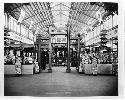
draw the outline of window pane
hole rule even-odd
[[[118,25],[118,15],[116,13],[116,25]]]
[[[28,29],[26,29],[26,37],[28,37]]]
[[[14,30],[16,33],[17,29],[16,31],[17,28],[17,24],[15,20],[14,22]]]
[[[20,35],[20,25],[17,25],[17,31]]]
[[[97,29],[97,35],[101,34],[100,33],[100,26],[98,26]]]
[[[113,26],[119,25],[118,24],[117,18],[118,16],[116,13],[113,17]]]
[[[109,23],[109,29],[113,28],[112,27],[112,16],[110,16]]]
[[[5,19],[4,23],[4,27],[6,27],[6,14],[4,12],[4,21]]]
[[[11,28],[11,17],[9,15],[9,31]]]
[[[103,24],[101,24],[101,31],[103,28]]]
[[[21,33],[24,37],[25,35],[25,28],[22,24],[21,26]]]
[[[108,25],[108,20],[106,20],[105,23],[105,27],[108,31],[109,28]]]
[[[13,20],[11,16],[11,26],[10,27],[13,32]]]

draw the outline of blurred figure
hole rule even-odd
[[[22,74],[21,67],[21,60],[17,55],[16,60],[15,66],[16,76],[20,76]]]
[[[93,63],[92,61],[93,65],[92,70],[93,75],[97,75],[98,70],[97,65],[97,60],[95,56],[93,56]]]

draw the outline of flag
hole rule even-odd
[[[100,11],[97,11],[96,14],[96,18],[99,20],[100,24],[103,20],[102,21],[102,16]]]
[[[36,35],[38,33],[38,29],[40,28],[37,27],[34,35]]]
[[[55,28],[51,26],[50,25],[49,30],[50,35],[51,33],[55,33]]]
[[[21,13],[19,19],[18,18],[18,23],[17,24],[21,23],[25,16],[25,10],[24,12],[21,8]]]
[[[29,28],[30,29],[32,29],[33,22],[32,20]]]

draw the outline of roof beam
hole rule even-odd
[[[85,15],[92,18],[97,20],[97,19],[84,13],[82,12],[85,11],[99,11],[97,10],[60,10],[63,11],[80,11]],[[41,11],[33,15],[23,19],[24,20],[26,20],[35,16],[38,14],[42,14],[42,11],[61,11],[59,10],[41,10]]]
[[[69,19],[77,21],[82,24],[84,24],[88,26],[89,26],[87,23],[79,21],[79,20],[72,17],[69,18]],[[66,16],[66,17],[70,17],[66,15],[66,14],[60,13]]]
[[[97,19],[96,18],[84,13],[83,11],[82,14],[89,17],[94,19],[99,20]]]
[[[12,10],[11,8],[11,13],[12,11],[16,12],[14,10],[21,7],[25,5],[30,5],[30,3],[14,3],[17,4],[21,4],[18,6],[19,5],[15,5],[18,7],[14,7]]]
[[[62,3],[60,4],[70,9],[70,7],[66,6],[66,5]]]

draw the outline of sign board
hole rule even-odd
[[[67,43],[67,37],[51,37],[51,43]]]
[[[24,42],[23,43],[31,44],[35,43],[33,41],[28,39],[23,36],[19,36],[19,35],[13,32],[9,32],[10,36],[6,36],[10,39],[14,39],[13,40]]]

